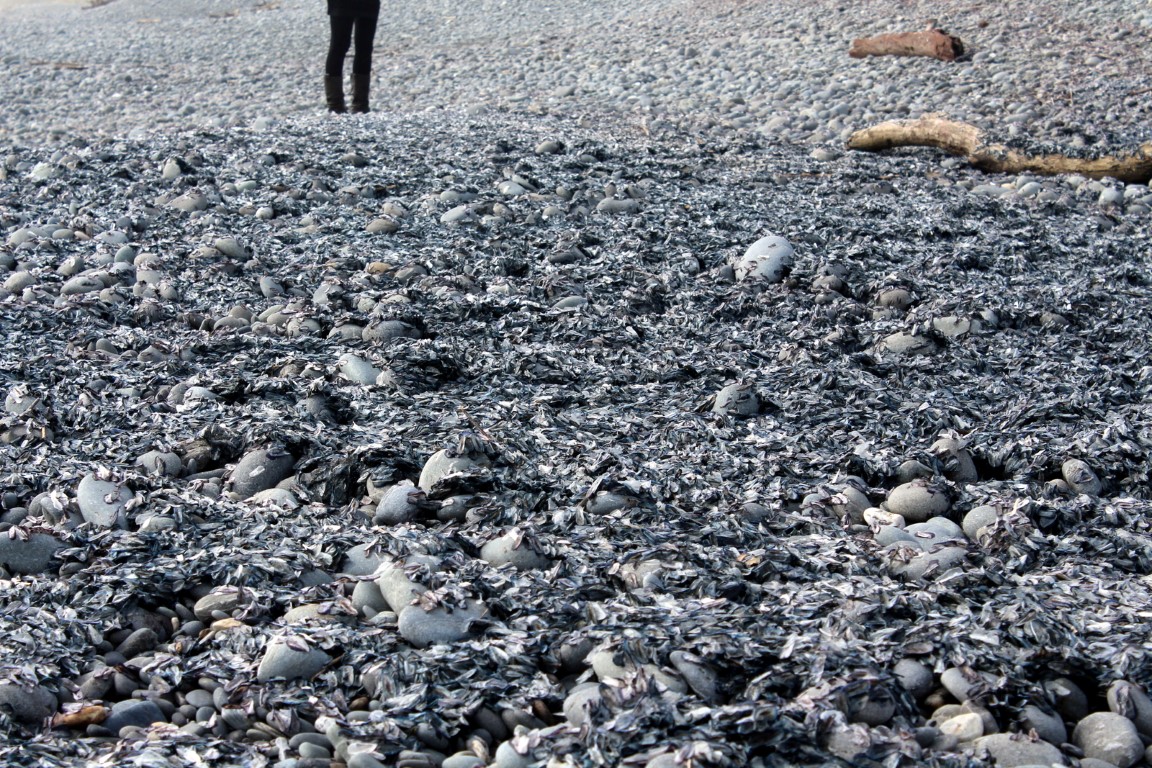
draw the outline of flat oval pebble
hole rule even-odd
[[[712,409],[714,412],[742,416],[748,416],[755,415],[759,410],[760,403],[753,384],[744,382],[738,382],[727,385],[716,394]]]
[[[101,725],[113,733],[119,733],[120,729],[129,726],[146,728],[155,723],[165,723],[167,719],[157,704],[149,700],[138,700],[130,699],[113,704],[107,718]]]
[[[734,265],[737,279],[742,280],[752,277],[762,278],[771,283],[781,282],[792,265],[794,249],[785,238],[774,235],[766,235],[750,245]]]
[[[950,508],[951,504],[948,494],[925,480],[915,480],[898,486],[890,491],[885,506],[889,511],[901,515],[906,521],[914,523],[923,522],[930,518],[946,514]]]
[[[1075,493],[1093,496],[1099,495],[1102,488],[1101,482],[1090,466],[1084,461],[1077,459],[1069,459],[1062,464],[1061,473],[1064,480]]]
[[[76,499],[81,515],[85,521],[103,527],[117,527],[122,528],[126,526],[126,505],[134,496],[129,489],[114,482],[99,480],[90,472],[82,478],[77,488]]]
[[[257,681],[264,682],[277,678],[290,679],[309,678],[320,672],[331,660],[329,656],[321,650],[313,648],[300,636],[273,638],[266,647],[257,671]]]
[[[544,569],[550,567],[552,560],[544,554],[535,550],[526,542],[522,540],[522,534],[515,529],[505,534],[487,542],[481,547],[480,558],[495,567],[500,567],[504,565],[511,565],[518,570]]]
[[[996,521],[999,517],[999,511],[997,507],[990,505],[981,505],[971,509],[963,518],[962,527],[964,533],[968,539],[974,542],[979,542],[979,537],[982,530]]]
[[[930,338],[924,335],[900,332],[885,337],[876,344],[877,351],[892,353],[898,355],[926,355],[938,351],[938,345]]]
[[[295,460],[291,454],[279,449],[257,449],[246,454],[235,466],[230,475],[232,489],[241,499],[246,499],[259,492],[273,487],[291,475]]]
[[[412,485],[410,481],[406,481],[400,484],[387,488],[378,502],[373,519],[375,523],[383,525],[392,525],[415,520],[428,505],[426,493],[422,489]]]
[[[9,682],[0,682],[0,707],[5,707],[15,719],[21,722],[38,725],[55,712],[58,704],[56,696],[42,686],[36,685],[30,686]]]
[[[60,549],[64,548],[64,544],[53,535],[42,533],[33,533],[25,537],[8,535],[0,532],[0,565],[12,573],[21,574],[37,574],[47,572],[53,565],[53,558]]]
[[[1024,766],[1064,766],[1068,764],[1058,747],[1041,740],[1033,741],[1015,734],[1000,733],[981,737],[975,740],[974,745],[979,753],[985,753],[995,760],[998,767],[1009,768],[1024,768]]]
[[[423,648],[433,645],[451,643],[466,639],[470,634],[473,623],[482,619],[487,614],[487,609],[482,602],[470,600],[463,605],[456,607],[450,611],[444,607],[438,607],[428,610],[418,605],[411,605],[400,611],[397,628],[401,636],[409,643],[418,648]]]

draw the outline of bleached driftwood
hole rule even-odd
[[[924,146],[942,149],[954,155],[964,156],[972,165],[985,171],[1011,174],[1030,173],[1041,175],[1077,174],[1092,178],[1112,177],[1127,183],[1147,183],[1152,177],[1152,142],[1146,143],[1131,153],[1090,159],[1072,157],[1060,154],[1028,155],[1001,145],[985,143],[982,131],[970,124],[949,120],[937,115],[930,115],[912,120],[890,121],[854,132],[847,142],[848,149],[867,151],[880,151],[897,147]]]
[[[887,34],[866,38],[853,39],[849,54],[853,58],[890,55],[931,57],[944,61],[952,61],[964,54],[963,42],[958,38],[938,29],[931,29],[923,31]]]

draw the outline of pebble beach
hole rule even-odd
[[[126,0],[0,3],[0,730],[0,765],[351,768],[862,766],[1152,767],[1152,193],[1146,180],[986,173],[936,148],[849,151],[853,133],[885,121],[941,114],[1020,152],[1087,158],[1132,153],[1152,141],[1152,3],[1120,0],[1076,3],[639,1],[409,3],[381,14],[369,115],[328,115],[321,82],[328,23],[319,0]],[[853,38],[936,26],[963,40],[967,54],[953,62],[907,57],[849,58]]]

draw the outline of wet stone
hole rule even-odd
[[[466,639],[471,633],[474,622],[480,621],[487,612],[486,606],[476,601],[469,601],[463,605],[450,610],[442,606],[427,610],[419,605],[410,605],[399,612],[398,631],[407,642],[418,648],[425,648],[432,645],[451,643]]]
[[[76,499],[81,514],[85,521],[101,527],[117,527],[122,528],[126,526],[126,505],[132,498],[132,493],[129,489],[114,482],[99,480],[90,472],[81,480],[77,488]]]
[[[53,566],[55,554],[64,547],[63,543],[52,535],[41,533],[33,533],[26,536],[11,536],[0,532],[0,565],[12,573],[23,574],[36,574],[48,572]]]
[[[291,454],[279,449],[258,449],[247,454],[237,463],[230,476],[232,489],[240,498],[246,499],[261,491],[272,488],[290,475],[295,462]]]
[[[6,707],[18,721],[30,724],[38,724],[57,710],[57,697],[42,686],[26,686],[8,682],[0,684],[0,707]]]
[[[1068,765],[1060,750],[1055,746],[1039,739],[1034,741],[1011,734],[994,734],[978,738],[974,743],[978,751],[986,753],[996,761],[996,765],[1006,768],[1021,768],[1025,766],[1060,766]]]
[[[323,669],[331,660],[329,656],[321,650],[311,648],[303,638],[294,637],[275,638],[267,645],[257,671],[257,678],[261,683],[280,678],[289,680],[312,677]]]
[[[146,728],[154,723],[168,722],[160,708],[152,701],[131,699],[113,704],[107,718],[102,726],[113,733],[119,733],[122,728],[133,726],[141,728]]]
[[[1134,723],[1124,716],[1111,712],[1096,712],[1088,715],[1077,723],[1072,735],[1073,741],[1084,753],[1086,757],[1107,761],[1121,768],[1128,768],[1141,760],[1143,756],[1144,747]]]

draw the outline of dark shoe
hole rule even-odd
[[[356,113],[366,113],[370,111],[369,106],[369,95],[371,79],[371,74],[352,74],[352,89],[351,112]]]
[[[343,89],[343,78],[338,76],[325,76],[324,81],[326,103],[329,111],[335,113],[343,113],[347,112]]]

